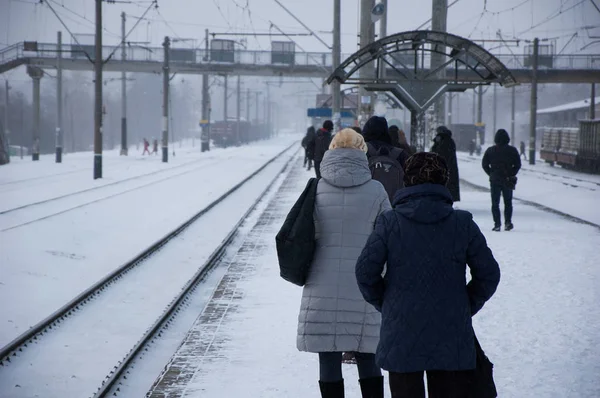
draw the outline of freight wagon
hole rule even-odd
[[[579,128],[562,128],[542,127],[538,129],[538,133],[542,138],[542,145],[540,153],[541,158],[551,165],[557,164],[563,167],[586,172],[596,173],[600,173],[600,120],[581,120],[579,123]]]

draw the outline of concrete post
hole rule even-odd
[[[96,17],[95,34],[95,51],[94,62],[95,80],[94,84],[95,89],[94,116],[94,165],[93,178],[96,179],[102,178],[102,168],[103,134],[102,127],[103,111],[103,78],[102,74],[103,70],[102,47],[102,0],[95,0],[95,13]]]
[[[224,103],[223,120],[226,122],[228,119],[228,76],[224,74]]]
[[[55,148],[55,163],[62,163],[63,143],[63,113],[62,108],[63,104],[62,83],[62,32],[58,31],[57,36],[57,85],[57,121],[56,125]]]
[[[168,162],[168,144],[169,130],[168,126],[169,106],[169,77],[170,79],[169,66],[170,38],[166,36],[163,43],[164,51],[163,76],[163,113],[162,124],[163,122],[162,131],[162,162]]]
[[[334,0],[334,13],[333,36],[333,43],[332,54],[333,67],[334,71],[340,64],[341,60],[341,0]],[[341,98],[340,85],[339,81],[334,81],[331,86],[332,94],[332,113],[334,125],[334,131],[338,131],[340,127]]]
[[[236,108],[236,145],[240,145],[240,139],[241,105],[241,79],[239,74],[237,77],[237,82],[236,99],[237,103]]]
[[[28,74],[33,80],[33,119],[32,142],[32,161],[39,161],[40,149],[40,81],[43,75],[43,71],[39,68],[30,66],[27,69]]]
[[[202,118],[204,121],[208,121],[208,124],[202,126],[201,141],[201,152],[210,151],[210,104],[209,81],[209,75],[205,73],[202,76],[203,87],[202,90]],[[205,31],[205,53],[204,62],[210,62],[209,53],[209,33],[207,28]]]
[[[360,7],[360,47],[363,48],[374,41],[374,25],[371,18],[371,11],[375,4],[375,0],[361,0]],[[361,86],[359,92],[360,115],[362,118],[364,123],[368,117],[370,117],[373,111],[374,102],[374,98],[373,94],[368,92]],[[375,69],[373,63],[368,63],[359,70],[359,76],[364,79],[365,78],[371,79],[375,77]],[[363,102],[363,98],[367,99],[368,103]]]
[[[123,69],[121,73],[121,150],[120,155],[128,156],[127,123],[127,113],[126,80],[125,64],[126,60],[126,45],[125,41],[126,37],[126,15],[123,11],[121,15],[122,20],[121,33],[122,33],[121,54],[121,60],[123,64]]]
[[[537,88],[538,66],[539,38],[535,38],[534,41],[532,68],[531,100],[530,105],[530,124],[529,157],[529,162],[531,165],[535,165],[536,141],[537,103]]]
[[[447,28],[447,18],[448,0],[432,0],[432,31],[446,32]],[[444,98],[442,95],[435,103],[435,118],[438,125],[442,123],[445,119],[444,110]],[[444,54],[431,53],[431,68],[434,69],[443,64],[445,59]],[[436,74],[442,79],[445,75],[445,69]]]
[[[515,87],[513,86],[511,90],[511,141],[515,146],[515,124],[516,96]]]
[[[590,108],[589,112],[590,116],[590,120],[594,120],[595,118],[595,110],[596,106],[595,99],[596,96],[595,91],[595,83],[592,83],[591,86],[591,91]]]

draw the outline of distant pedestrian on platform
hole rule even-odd
[[[494,139],[495,145],[487,149],[482,160],[482,167],[486,173],[490,178],[490,184],[492,204],[492,212],[494,223],[493,231],[500,231],[501,227],[500,202],[500,195],[504,200],[504,208],[505,230],[510,232],[514,227],[512,221],[513,208],[512,204],[513,194],[517,180],[517,174],[521,166],[521,161],[517,149],[509,144],[510,138],[505,129],[499,129],[496,134]]]
[[[477,147],[476,141],[473,138],[469,143],[469,155],[472,157]]]
[[[326,120],[316,134],[315,142],[314,159],[315,172],[317,178],[321,178],[320,165],[325,153],[328,149],[332,139],[332,133],[334,126],[332,120]]]
[[[376,354],[377,365],[389,372],[389,381],[392,397],[425,398],[424,373],[427,373],[427,389],[429,398],[450,398],[489,397],[489,395],[471,395],[472,370],[476,368],[476,347],[472,318],[494,294],[500,279],[500,271],[483,235],[469,212],[453,209],[451,194],[446,187],[449,171],[444,158],[434,153],[421,152],[410,157],[407,161],[404,178],[405,188],[396,193],[393,210],[384,212],[379,218],[356,264],[356,278],[364,298],[382,314],[381,335]],[[466,284],[466,266],[470,268],[471,280]]]
[[[440,126],[436,129],[437,134],[433,141],[435,141],[430,151],[436,153],[444,158],[448,167],[450,173],[447,187],[451,194],[454,202],[460,201],[460,193],[459,176],[456,152],[456,146],[454,141],[452,138],[452,133],[446,126]]]
[[[143,140],[144,151],[143,149],[143,155],[147,154],[146,153],[150,154],[149,147],[149,143],[147,139],[145,137]]]
[[[158,141],[159,140],[155,139],[153,141],[153,151],[152,153],[156,155],[158,154]]]
[[[344,398],[344,382],[342,374],[342,353],[353,353],[358,367],[359,382],[363,398],[383,398],[384,383],[380,368],[375,363],[375,351],[379,340],[380,316],[376,309],[366,302],[359,291],[354,272],[356,261],[372,230],[376,220],[381,213],[391,208],[386,191],[379,182],[372,180],[366,156],[367,147],[362,136],[351,129],[344,129],[333,137],[329,150],[325,153],[320,166],[322,177],[318,182],[314,214],[316,247],[312,263],[303,289],[297,337],[297,348],[301,351],[319,353],[319,384],[322,398]]]
[[[315,128],[311,125],[307,130],[306,134],[302,141],[302,146],[305,150],[304,165],[302,166],[307,167],[308,164],[308,170],[311,170],[314,157],[315,147],[315,141],[316,137]]]
[[[526,147],[525,142],[521,141],[520,144],[520,157],[522,157],[527,161]]]
[[[404,130],[400,129],[395,125],[389,126],[389,134],[391,138],[393,146],[403,149],[408,157],[416,153],[416,148],[408,144],[406,136]]]

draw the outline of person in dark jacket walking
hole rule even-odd
[[[326,120],[323,124],[321,128],[317,131],[315,139],[314,154],[314,162],[316,177],[321,179],[320,165],[325,153],[328,149],[332,139],[332,133],[334,126],[332,120]]]
[[[390,150],[395,147],[397,148],[404,149],[399,146],[394,145],[393,140],[388,128],[387,121],[384,117],[372,116],[366,123],[363,128],[363,134],[365,141],[376,151],[378,151],[382,148],[387,148]],[[404,167],[409,154],[405,149],[399,154],[396,159],[404,169]],[[368,152],[367,156],[372,156]]]
[[[495,145],[487,149],[482,160],[482,167],[486,173],[490,178],[490,183],[492,206],[492,213],[494,221],[494,226],[493,231],[500,231],[501,227],[500,204],[500,195],[504,200],[504,208],[505,230],[509,231],[513,229],[512,218],[513,209],[512,204],[513,190],[516,183],[516,176],[521,166],[520,156],[516,148],[510,145],[509,146],[510,138],[505,129],[499,129],[496,133],[494,141]]]
[[[416,149],[408,144],[404,131],[400,129],[395,125],[389,126],[389,134],[391,138],[392,145],[396,147],[404,150],[407,156],[410,156],[416,153]]]
[[[449,179],[447,187],[451,194],[454,202],[460,201],[460,193],[459,176],[456,152],[456,146],[454,141],[452,138],[452,133],[446,126],[440,126],[436,130],[437,134],[433,141],[435,141],[430,151],[440,155],[444,158],[449,169]]]
[[[306,134],[302,141],[302,147],[305,149],[304,167],[308,166],[308,170],[311,170],[312,164],[314,158],[315,144],[316,135],[315,134],[315,129],[313,126],[309,126]]]
[[[525,161],[526,159],[527,161],[526,147],[525,142],[521,141],[520,144],[520,157],[523,157]]]
[[[477,145],[475,140],[473,138],[469,143],[469,155],[472,157],[476,149]]]
[[[451,194],[445,186],[448,180],[448,170],[445,160],[437,154],[421,152],[411,156],[407,162],[404,180],[406,187],[396,193],[393,209],[385,212],[380,216],[356,264],[356,278],[364,299],[382,313],[382,325],[376,355],[376,363],[389,373],[389,380],[392,397],[425,398],[423,374],[427,373],[429,398],[467,398],[472,371],[476,366],[476,353],[472,318],[494,294],[500,279],[499,267],[480,230],[469,212],[453,209]],[[470,268],[471,280],[466,284],[466,266]]]

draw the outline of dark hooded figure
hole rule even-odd
[[[448,166],[449,172],[449,178],[447,187],[451,194],[453,201],[456,202],[460,201],[460,197],[459,176],[456,153],[456,146],[454,141],[452,138],[452,133],[446,126],[439,126],[437,129],[437,134],[433,141],[435,141],[430,151],[440,155],[444,158]]]
[[[302,141],[302,145],[305,150],[304,166],[308,165],[308,170],[310,170],[312,166],[313,158],[314,160],[315,144],[316,134],[314,126],[309,126],[306,134]]]
[[[521,166],[521,162],[519,153],[517,149],[509,144],[510,140],[509,134],[503,129],[499,129],[496,134],[494,139],[495,145],[487,149],[482,160],[482,166],[484,170],[490,177],[490,182],[492,205],[492,213],[494,221],[494,226],[493,231],[500,231],[501,227],[500,202],[500,195],[504,200],[504,208],[505,228],[508,232],[513,229],[512,218],[512,214],[513,210],[512,205],[513,190],[516,183],[516,176]]]
[[[500,279],[500,268],[470,212],[453,209],[451,195],[447,188],[448,169],[443,158],[435,153],[421,152],[410,157],[407,162],[404,178],[405,188],[395,193],[394,208],[378,216],[375,227],[356,263],[356,280],[364,299],[382,313],[380,340],[376,352],[376,364],[388,372],[392,397],[425,397],[423,372],[427,372],[427,387],[430,397],[469,397],[472,371],[476,366],[476,349],[472,318],[494,294]],[[465,281],[467,265],[471,275],[470,282]]]
[[[406,136],[403,130],[399,129],[399,127],[395,125],[389,126],[389,134],[391,138],[393,145],[404,150],[409,157],[415,153],[416,153],[416,149],[410,146],[407,141]]]
[[[392,138],[389,132],[387,121],[384,117],[372,116],[366,123],[363,128],[363,136],[367,144],[373,148],[373,152],[377,152],[383,147],[389,148],[390,150],[395,147],[403,149],[402,148],[394,145]],[[404,169],[409,153],[405,150],[399,153],[396,159]],[[367,156],[371,156],[368,151]]]
[[[316,134],[315,142],[314,157],[314,163],[316,175],[317,178],[321,178],[320,169],[320,165],[325,153],[329,148],[332,138],[332,133],[334,126],[332,120],[327,120],[323,123],[323,127],[318,130]]]

